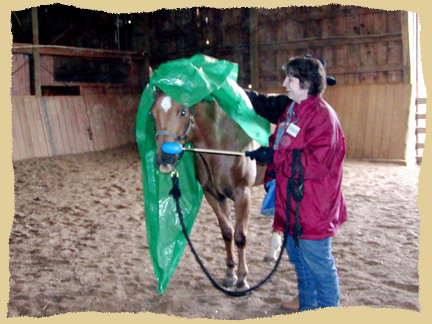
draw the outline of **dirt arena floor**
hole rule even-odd
[[[280,303],[296,296],[296,274],[285,253],[279,269],[269,282],[260,289],[245,297],[229,297],[214,289],[187,247],[164,295],[159,297],[147,243],[139,156],[134,144],[119,148],[95,153],[26,160],[14,163],[15,183],[15,213],[9,241],[10,253],[10,287],[8,309],[8,317],[41,317],[74,312],[148,312],[186,318],[200,318],[236,320],[267,317],[287,313],[280,309]],[[333,241],[333,249],[339,273],[341,293],[341,306],[364,306],[376,308],[392,308],[419,311],[419,283],[418,268],[420,219],[417,207],[417,181],[420,168],[349,160],[345,164],[343,188],[347,201],[350,218],[342,227]],[[205,199],[190,236],[206,266],[216,279],[221,280],[224,274],[225,255],[223,243],[215,217]],[[271,267],[262,261],[270,242],[272,219],[258,214],[264,194],[263,188],[254,188],[252,214],[250,222],[248,244],[249,284],[253,285],[264,277]]]

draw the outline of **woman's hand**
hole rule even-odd
[[[260,163],[264,164],[268,164],[273,162],[274,151],[272,148],[266,147],[260,147],[259,149],[252,151],[247,151],[245,152],[245,156],[249,157],[252,159],[254,159]]]

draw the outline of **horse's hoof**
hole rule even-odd
[[[272,265],[276,262],[276,258],[273,256],[265,256],[264,258],[264,262],[270,265]]]
[[[234,277],[225,277],[222,284],[225,288],[229,288],[235,286],[237,283],[237,276],[232,276]]]
[[[245,291],[249,289],[250,288],[249,284],[245,281],[238,283],[237,284],[235,290],[241,292],[241,291]]]

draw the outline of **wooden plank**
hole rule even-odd
[[[32,139],[35,149],[35,157],[42,157],[51,155],[50,145],[46,135],[46,130],[44,117],[41,113],[40,97],[30,97],[31,106],[26,109],[27,114],[31,116],[32,121],[30,126],[32,134],[33,134]]]
[[[383,133],[385,132],[385,128],[384,123],[386,103],[388,103],[389,98],[386,98],[386,91],[388,87],[387,85],[379,85],[374,87],[377,91],[377,96],[374,109],[375,109],[374,120],[369,121],[373,126],[373,132],[371,146],[371,154],[370,158],[377,158],[375,159],[383,158],[382,153],[382,149]]]
[[[352,101],[347,109],[350,109],[351,113],[350,114],[350,119],[348,125],[348,138],[346,138],[347,144],[347,156],[352,157],[356,157],[359,144],[357,139],[358,129],[358,123],[360,116],[364,111],[364,104],[365,100],[364,95],[362,91],[363,87],[359,85],[357,86],[353,86]]]
[[[55,145],[53,144],[52,133],[52,126],[47,115],[44,98],[40,97],[37,101],[38,111],[39,109],[40,126],[43,130],[46,148],[47,156],[53,156],[55,151]]]
[[[70,129],[67,111],[67,107],[65,106],[64,97],[62,96],[54,96],[52,100],[55,100],[58,114],[57,116],[59,122],[58,127],[62,137],[64,146],[64,154],[69,154],[73,153],[74,149],[73,136],[70,131]]]
[[[111,95],[113,96],[105,96],[102,98],[104,101],[104,106],[105,128],[106,126],[109,142],[109,147],[112,148],[120,145],[121,141],[121,133],[120,126],[123,117],[122,114],[118,114],[117,111],[119,106],[119,102],[118,98],[121,96]]]
[[[40,50],[38,46],[33,48],[34,76],[34,82],[35,92],[36,96],[42,96],[41,85],[41,71]],[[33,43],[35,45],[39,45],[39,34],[38,11],[38,7],[32,7],[31,10],[32,29]]]
[[[416,98],[416,104],[419,105],[423,104],[427,104],[427,98]]]
[[[41,55],[41,67],[42,65],[41,74],[41,84],[44,85],[51,85],[55,84],[54,79],[54,67],[53,56],[45,55]]]
[[[26,112],[27,107],[25,107],[29,105],[28,97],[23,97],[18,100],[16,110],[18,113],[17,115],[20,121],[22,137],[22,142],[18,145],[22,145],[26,152],[25,157],[30,158],[35,156],[35,152],[32,140],[31,138],[32,136],[30,129],[30,126]]]
[[[337,46],[335,47],[334,48],[334,57],[335,67],[343,67],[347,64],[344,62],[347,62],[347,46]]]
[[[258,24],[257,9],[253,8],[250,8],[249,11],[250,18],[249,23],[250,41],[249,41],[250,63],[249,61],[250,67],[250,81],[254,88],[258,88],[259,82],[258,54],[258,47],[257,30]]]
[[[347,16],[346,19],[346,34],[349,35],[359,35],[360,33],[360,16],[356,15],[352,16]]]
[[[121,144],[119,133],[120,131],[119,126],[119,122],[121,123],[122,116],[116,113],[118,108],[119,102],[119,98],[124,97],[119,95],[113,95],[109,96],[103,96],[104,101],[105,111],[105,124],[109,138],[109,142],[110,148],[116,147]]]
[[[57,97],[43,97],[44,102],[47,121],[50,126],[51,145],[52,145],[54,151],[54,155],[59,155],[66,154],[70,153],[70,149],[69,145],[68,140],[60,126],[64,124],[60,104],[56,98]]]
[[[373,123],[370,122],[373,121],[375,112],[375,105],[377,97],[376,90],[375,86],[364,86],[364,90],[367,92],[366,99],[367,99],[364,104],[364,110],[360,115],[358,131],[358,137],[356,138],[359,150],[358,151],[358,157],[367,158],[371,158],[371,150],[373,131]]]
[[[388,61],[387,59],[388,53],[388,47],[387,43],[375,43],[377,44],[373,44],[374,50],[374,52],[376,56],[376,65],[380,66],[384,66],[387,65]]]
[[[422,128],[420,127],[416,129],[416,134],[426,134],[426,128]]]
[[[130,105],[130,101],[128,97],[118,97],[117,104],[115,107],[115,114],[119,120],[119,123],[116,125],[117,127],[118,145],[122,145],[128,143],[130,140],[130,118],[132,113]]]
[[[360,32],[358,32],[362,35],[370,35],[375,33],[375,15],[377,14],[372,13],[370,14],[365,14],[360,16],[360,20],[359,27]]]
[[[263,31],[258,32],[259,37],[260,51],[266,48],[271,48],[271,50],[286,50],[304,48],[315,48],[338,47],[352,45],[360,45],[380,43],[400,42],[401,36],[400,32],[391,34],[369,35],[365,36],[361,35],[343,35],[324,38],[319,38],[307,39],[299,38],[299,34],[297,34],[285,42],[275,43],[265,38],[271,34]]]
[[[380,13],[375,13],[373,14],[374,18],[374,27],[373,34],[384,34],[387,30],[387,17],[386,12],[378,12]]]
[[[381,137],[380,155],[379,157],[383,159],[390,159],[390,140],[392,127],[393,111],[395,93],[395,89],[394,85],[389,85],[389,84],[385,86],[384,101],[382,104],[384,108],[383,111],[382,129],[383,129]]]
[[[79,118],[81,122],[82,125],[85,125],[85,129],[87,132],[89,146],[92,151],[95,151],[96,149],[94,138],[94,132],[91,125],[90,113],[86,104],[85,99],[84,97],[81,97],[80,102],[80,111]],[[82,102],[82,107],[81,104],[81,100]]]
[[[347,86],[349,87],[344,87],[342,94],[343,100],[341,101],[341,105],[340,109],[344,111],[343,115],[343,119],[341,120],[342,126],[344,132],[346,144],[347,147],[351,144],[352,140],[352,134],[350,130],[350,125],[352,120],[353,110],[353,102],[356,98],[353,97],[355,87],[351,86]]]
[[[81,130],[81,126],[79,123],[77,118],[76,109],[74,104],[74,100],[73,100],[75,96],[64,96],[63,99],[65,103],[65,107],[67,107],[67,112],[70,129],[71,134],[72,132],[73,138],[72,153],[80,153],[85,152],[84,144],[82,138],[80,128]]]
[[[13,96],[21,96],[30,95],[30,68],[29,59],[28,55],[20,54],[14,54],[12,62],[12,74],[11,91]]]
[[[24,144],[24,136],[22,132],[20,119],[18,107],[22,102],[22,98],[13,96],[12,99],[12,112],[13,134],[13,160],[23,159],[27,158],[27,156]]]
[[[101,150],[105,149],[109,147],[109,140],[107,132],[105,125],[104,108],[100,101],[100,96],[93,95],[91,96],[84,96],[85,104],[88,112],[90,125],[93,133],[93,137],[94,145],[95,150]]]
[[[17,134],[16,129],[13,125],[12,132],[12,160],[15,161],[20,160],[24,158],[21,154],[19,144],[18,146],[19,141],[17,137]],[[14,118],[15,117],[12,117],[12,121]]]
[[[387,18],[387,32],[391,33],[394,32],[400,32],[401,28],[401,22],[400,11],[388,11],[386,12]]]
[[[81,148],[81,152],[85,152],[94,151],[94,145],[91,133],[91,129],[90,124],[87,113],[87,110],[84,102],[84,98],[81,96],[74,96],[68,98],[70,101],[70,107],[72,108],[71,112],[72,112],[75,125],[75,129],[77,130],[78,141]]]
[[[347,17],[337,17],[333,19],[334,27],[332,31],[332,36],[343,36],[347,34]]]
[[[402,60],[401,64],[403,65],[404,69],[403,80],[405,84],[411,83],[410,82],[410,50],[409,33],[410,29],[408,21],[409,19],[407,11],[399,11],[400,18],[400,22],[402,49]]]
[[[102,49],[95,49],[75,47],[55,45],[36,45],[42,55],[65,56],[79,56],[103,58],[124,58],[126,55],[132,57],[133,60],[139,60],[144,59],[144,52],[122,51]],[[28,44],[24,44],[14,43],[12,49],[12,53],[17,54],[32,54],[34,50],[35,46]]]
[[[347,112],[348,112],[347,105],[348,101],[347,98],[347,94],[350,90],[351,87],[344,87],[344,91],[340,91],[336,92],[335,97],[335,102],[334,106],[336,107],[337,111],[338,117],[343,128],[347,121],[347,117],[348,119]]]
[[[392,127],[390,139],[389,156],[390,159],[405,159],[406,152],[408,131],[409,117],[410,101],[411,97],[411,85],[397,84],[395,86],[394,99],[392,119]]]
[[[123,140],[121,144],[131,143],[136,141],[135,133],[136,117],[137,112],[140,98],[139,96],[129,96],[125,97],[122,97],[120,102],[121,104],[119,107],[118,114],[122,116],[121,130],[123,135]]]
[[[23,112],[27,121],[28,125],[28,131],[30,135],[29,141],[30,141],[33,148],[33,156],[31,157],[38,157],[42,156],[41,150],[42,150],[39,139],[37,127],[35,127],[35,117],[33,113],[34,108],[32,107],[35,103],[34,97],[32,97],[28,96],[24,98],[24,107]]]
[[[80,153],[79,144],[77,141],[77,136],[73,122],[73,114],[71,114],[71,108],[69,104],[68,96],[57,96],[58,100],[59,100],[62,113],[63,117],[63,123],[62,128],[66,137],[67,137],[70,149],[70,153]]]
[[[136,95],[134,96],[129,96],[128,99],[128,105],[130,108],[130,112],[127,120],[128,130],[128,142],[136,143],[136,118],[139,105],[141,99],[141,95]]]

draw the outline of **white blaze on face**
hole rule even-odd
[[[164,111],[167,112],[172,106],[171,98],[168,96],[167,96],[163,98],[161,102],[161,106]]]

